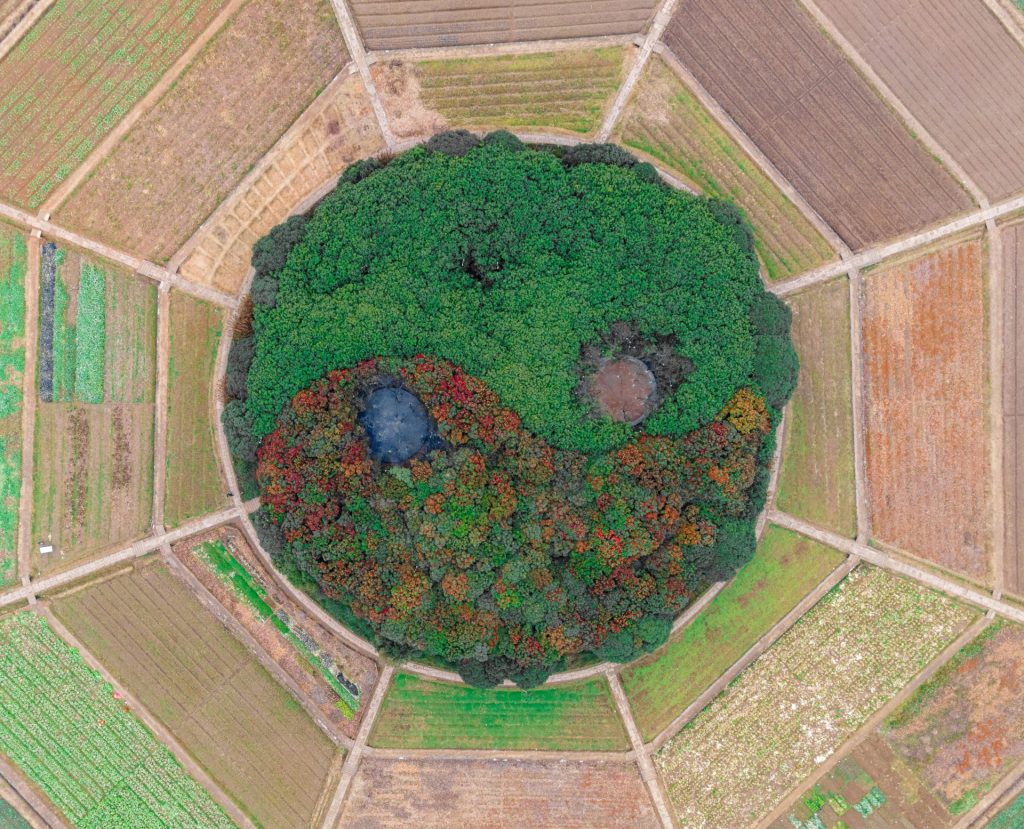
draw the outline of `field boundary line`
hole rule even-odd
[[[391,131],[386,112],[382,104],[370,71],[366,52],[359,32],[346,0],[331,0],[348,52],[362,79],[367,92],[386,146],[391,149],[395,143],[395,137]]]
[[[662,0],[646,33],[640,48],[626,77],[617,92],[613,102],[604,119],[596,135],[597,142],[608,142],[612,132],[631,96],[650,57],[672,17],[679,0]]]
[[[165,531],[164,519],[167,461],[167,433],[168,415],[170,344],[170,291],[168,283],[161,283],[158,288],[157,317],[156,368],[154,406],[154,455],[152,521],[152,530],[156,535]]]
[[[350,747],[352,742],[350,738],[338,731],[324,719],[312,701],[254,637],[244,627],[227,607],[222,604],[174,554],[170,545],[165,542],[161,547],[161,558],[171,573],[227,630],[237,640],[242,643],[278,684],[282,686],[303,708],[307,715],[336,746]]]
[[[629,34],[557,39],[516,41],[490,44],[471,44],[456,46],[412,47],[389,50],[365,50],[367,61],[370,65],[395,60],[406,62],[420,62],[440,60],[449,60],[558,52],[581,51],[615,47],[625,47],[637,43],[643,35]]]
[[[196,57],[247,0],[229,0],[218,14],[141,99],[137,101],[112,130],[92,150],[71,174],[52,191],[38,209],[40,216],[47,216],[67,201],[74,192],[107,157],[141,118],[151,110],[184,73]]]
[[[768,523],[768,516],[769,510],[774,508],[781,474],[781,467],[783,459],[783,450],[788,420],[790,420],[788,414],[790,406],[786,405],[781,413],[779,422],[776,428],[776,441],[772,457],[768,485],[766,489],[764,505],[758,515],[755,527],[755,536],[758,543],[763,535]]]
[[[6,56],[35,24],[50,8],[56,0],[41,0],[22,17],[0,42],[0,61]]]
[[[108,670],[58,618],[49,606],[40,606],[39,611],[56,634],[68,645],[78,650],[85,663],[102,675],[104,679],[120,692],[129,706],[132,714],[144,724],[158,742],[171,751],[182,768],[206,790],[231,819],[246,829],[256,829],[254,824],[231,797],[217,784],[206,770],[184,747],[164,724],[142,704],[136,696]]]
[[[417,761],[470,760],[502,760],[555,761],[568,760],[586,762],[634,762],[635,750],[617,751],[574,750],[570,749],[559,750],[543,749],[536,750],[522,749],[474,749],[440,748],[436,749],[414,748],[380,748],[366,744],[363,748],[363,755],[386,759],[405,759]]]
[[[860,556],[865,562],[913,580],[924,586],[985,610],[990,610],[1014,622],[1024,623],[1024,609],[996,598],[990,594],[962,584],[912,564],[896,555],[819,528],[791,515],[774,510],[769,518],[772,522],[847,554]]]
[[[18,534],[17,538],[18,576],[23,585],[28,585],[31,575],[31,553],[33,541],[34,447],[37,400],[36,389],[36,369],[38,350],[39,285],[41,256],[41,239],[39,233],[31,233],[27,239],[27,259],[24,283],[25,319],[24,328],[24,366],[22,382],[21,437],[21,471]],[[30,605],[35,600],[33,595],[29,599]]]
[[[1012,802],[1024,792],[1024,762],[1018,761],[994,787],[952,829],[983,829],[996,814]]]
[[[830,590],[848,576],[859,565],[861,558],[856,554],[849,554],[845,560],[835,568],[793,608],[764,634],[691,703],[664,729],[647,744],[647,749],[651,754],[657,751],[705,708],[738,676],[760,657],[777,641]],[[777,523],[772,512],[770,519],[773,523]]]
[[[51,222],[48,218],[43,218],[6,204],[0,203],[0,216],[18,225],[39,231],[50,238],[58,240],[121,265],[159,283],[168,283],[172,287],[216,305],[233,309],[239,304],[237,299],[214,289],[191,282],[161,266],[131,254],[116,249]]]
[[[984,208],[990,205],[989,199],[962,167],[917,118],[877,73],[833,22],[817,5],[813,0],[798,0],[815,22],[836,45],[845,58],[866,80],[889,107],[896,112],[918,141],[945,166],[958,180],[980,207]]]
[[[36,789],[21,769],[13,764],[4,754],[0,754],[0,782],[11,789],[20,800],[35,813],[32,817],[24,815],[14,802],[10,803],[30,824],[35,829],[73,829],[63,814],[50,802],[48,798]],[[0,797],[5,793],[0,789]]]
[[[987,311],[989,335],[989,370],[988,396],[989,416],[990,484],[987,489],[990,498],[992,563],[993,585],[996,591],[1002,591],[1005,587],[1006,525],[1006,497],[1004,475],[1004,352],[1005,344],[1003,328],[1005,319],[1004,280],[1004,254],[1001,229],[993,219],[986,223],[989,260],[987,278]]]
[[[854,471],[854,488],[856,519],[856,540],[865,544],[870,540],[870,520],[864,420],[865,414],[863,376],[863,320],[861,298],[863,287],[863,276],[859,269],[852,268],[847,276],[849,297],[851,360],[851,420],[853,431]]]
[[[955,656],[957,652],[975,638],[991,621],[993,615],[990,611],[971,624],[963,631],[891,698],[878,709],[847,739],[821,763],[816,765],[813,771],[794,786],[767,816],[763,817],[754,825],[756,829],[765,829],[780,818],[796,802],[804,791],[822,778],[844,758],[850,755],[855,748],[871,736],[888,716],[910,697],[922,685],[930,679]]]
[[[659,815],[662,825],[666,829],[672,829],[675,825],[666,796],[661,787],[660,777],[644,745],[618,674],[615,670],[607,670],[606,675],[618,713],[624,724],[632,746],[640,776]]]
[[[169,260],[166,267],[170,271],[176,273],[202,240],[205,233],[212,225],[216,225],[240,198],[249,191],[258,179],[273,165],[275,154],[298,134],[330,104],[329,96],[357,71],[353,61],[349,61],[324,88],[310,104],[260,158],[250,170],[217,205],[214,209]]]
[[[991,12],[998,20],[1007,31],[1017,42],[1019,46],[1024,47],[1024,29],[1022,29],[1019,19],[1020,11],[1015,8],[1011,11],[1005,4],[999,2],[999,0],[984,0],[985,4]]]
[[[349,789],[357,771],[368,738],[394,674],[394,668],[389,665],[384,665],[379,677],[378,682],[354,743],[346,757],[338,784],[321,825],[322,829],[341,829],[342,808]]]

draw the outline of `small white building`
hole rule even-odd
[[[53,546],[50,542],[40,541],[38,547],[40,555],[45,555],[52,554],[54,550]]]

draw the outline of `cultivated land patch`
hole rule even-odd
[[[381,149],[383,142],[367,93],[358,74],[334,82],[310,108],[317,111],[269,153],[263,170],[250,186],[232,195],[200,232],[192,250],[178,270],[185,278],[233,294],[239,291],[249,268],[252,245],[275,225],[283,221],[300,202],[351,163]]]
[[[117,826],[219,829],[233,826],[209,794],[184,772],[170,752],[136,718],[102,678],[85,664],[80,654],[57,637],[40,616],[25,612],[0,620],[0,703],[5,715],[0,721],[0,748],[75,826],[88,829]],[[122,629],[124,616],[117,625]]]
[[[680,823],[694,829],[727,828],[752,824],[765,815],[797,783],[841,746],[864,722],[951,642],[976,616],[975,611],[882,570],[862,565],[822,600],[655,756]]]
[[[572,133],[592,134],[598,128],[604,112],[625,77],[627,51],[623,47],[426,61],[410,64],[394,61],[379,63],[372,67],[376,86],[398,136],[428,135],[447,127],[485,128],[489,127],[557,129]]]
[[[340,825],[360,829],[400,825],[437,829],[461,826],[512,829],[594,829],[652,829],[660,824],[635,764],[627,762],[492,760],[392,760],[367,756],[361,762],[347,798]]]
[[[163,263],[178,249],[343,66],[348,57],[330,0],[293,3],[286,0],[250,0],[202,51],[188,69],[57,212],[58,220],[112,245]]]
[[[853,538],[856,533],[851,365],[849,285],[845,277],[797,294],[787,300],[793,314],[792,336],[801,362],[799,381],[786,419],[782,466],[776,502],[779,509],[827,529]]]
[[[402,673],[396,675],[384,701],[369,741],[370,745],[378,747],[537,750],[629,750],[629,741],[611,695],[607,680],[602,676],[581,682],[542,687],[528,691],[504,688],[482,689],[425,679]]]
[[[55,600],[53,610],[78,639],[155,715],[237,803],[263,826],[308,828],[334,755],[334,747],[290,695],[278,685],[252,655],[213,618],[159,561]]]
[[[30,825],[11,804],[3,800],[0,800],[0,829],[30,829]]]
[[[27,264],[27,244],[23,234],[0,224],[0,587],[13,583],[17,577],[17,549],[20,494],[22,469],[21,416],[25,354],[25,311],[24,286]]]
[[[0,41],[2,41],[35,6],[43,0],[0,0]]]
[[[226,0],[58,0],[0,63],[0,119],[5,124],[0,140],[0,197],[23,207],[37,208],[49,192],[72,172],[161,77],[216,16]]]
[[[1020,795],[1010,803],[993,818],[987,825],[986,829],[1015,829],[1024,824],[1024,795]]]
[[[776,526],[769,526],[754,557],[693,621],[674,636],[663,648],[623,671],[621,678],[638,726],[645,740],[653,739],[679,714],[823,580],[844,559],[841,554],[818,543]]]
[[[53,554],[33,553],[35,569],[41,572],[141,536],[150,523],[152,499],[156,326],[156,289],[152,283],[133,276],[104,261],[44,241],[41,253],[37,394],[33,499],[33,535],[53,542]]]
[[[851,247],[856,248],[907,232],[969,207],[972,201],[947,171],[920,145],[795,0],[768,0],[754,4],[736,0],[698,0],[680,5],[666,31],[664,39],[674,53],[811,204]]]
[[[1003,417],[1004,421],[1003,474],[1005,505],[1004,584],[1006,589],[1020,595],[1024,595],[1024,382],[1019,381],[1019,371],[1024,370],[1024,224],[1015,224],[1002,229],[1004,287],[1003,318],[1004,327],[1003,344]]]
[[[367,48],[375,50],[463,45],[638,33],[644,29],[653,11],[654,0],[539,0],[480,0],[453,2],[442,0],[408,0],[399,4],[383,0],[353,0],[351,6]]]
[[[178,292],[172,292],[170,300],[170,352],[168,400],[165,517],[168,526],[176,526],[189,518],[212,512],[224,503],[225,491],[216,457],[213,418],[213,371],[223,323],[223,314],[220,308]]]
[[[985,245],[976,238],[915,259],[885,266],[865,277],[862,297],[868,497],[873,538],[980,581],[991,579],[988,480],[987,368],[988,364],[985,286]]]
[[[985,3],[964,3],[957,0],[918,1],[896,4],[882,0],[849,3],[842,0],[823,0],[818,4],[871,67],[990,199],[1004,198],[1024,187],[1024,89],[1018,81],[1024,74],[1024,51]]]
[[[744,209],[753,227],[758,255],[770,279],[781,279],[804,272],[835,258],[835,254],[827,242],[795,206],[715,120],[671,68],[657,55],[648,64],[632,98],[619,123],[617,134],[623,143],[647,154],[673,170],[708,195],[732,200]]]

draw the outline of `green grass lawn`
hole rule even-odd
[[[755,556],[695,619],[660,650],[623,672],[622,681],[639,728],[645,740],[651,740],[695,699],[843,560],[840,553],[788,530],[770,525],[763,538]]]
[[[629,750],[628,739],[605,678],[601,677],[577,683],[544,687],[528,691],[506,688],[483,690],[455,684],[425,680],[409,674],[397,674],[385,699],[369,741],[375,747],[541,750]]]

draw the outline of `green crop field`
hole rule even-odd
[[[790,277],[835,258],[835,254],[824,238],[746,153],[733,140],[663,61],[655,56],[649,64],[621,122],[618,135],[622,142],[653,157],[679,174],[707,195],[734,200],[746,213],[754,229],[757,250],[770,280]]]
[[[21,442],[21,411],[23,396],[23,378],[25,354],[25,317],[24,284],[27,262],[26,241],[22,233],[0,225],[0,588],[16,580],[18,512],[20,500],[22,447]]]
[[[42,617],[26,611],[0,621],[0,748],[78,829],[109,829],[114,826],[147,829],[190,827],[209,829],[233,826],[209,794],[184,772],[172,754],[115,698],[111,686],[86,665],[79,653],[57,637]]]
[[[540,750],[629,750],[628,738],[604,677],[563,685],[548,686],[526,691],[508,688],[482,689],[422,679],[408,674],[397,674],[383,704],[369,741],[375,747]]]
[[[1002,810],[988,823],[986,829],[1018,829],[1024,825],[1024,793],[1015,799]],[[1019,6],[1024,7],[1024,0],[1017,0]]]
[[[644,740],[651,740],[810,592],[844,559],[837,551],[782,528],[770,526],[759,545],[755,556],[700,614],[661,649],[623,672],[622,682]]]
[[[30,829],[30,824],[18,813],[16,809],[4,800],[0,800],[0,829]]]

